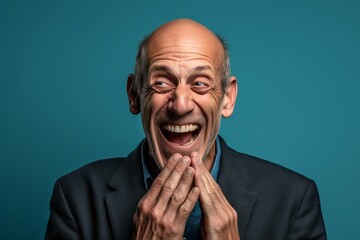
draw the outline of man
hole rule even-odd
[[[230,117],[233,111],[237,93],[236,77],[230,76],[228,53],[224,42],[207,28],[191,20],[179,19],[161,26],[142,42],[139,48],[134,76],[129,74],[127,87],[130,109],[133,114],[141,114],[146,139],[126,158],[118,158],[99,161],[88,165],[59,179],[55,185],[51,203],[51,213],[45,239],[241,239],[326,239],[319,198],[315,183],[311,180],[284,168],[260,159],[239,153],[229,148],[218,134],[221,117]]]

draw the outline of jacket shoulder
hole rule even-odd
[[[240,159],[242,159],[248,167],[248,169],[253,177],[258,178],[273,178],[277,179],[281,181],[285,179],[290,180],[304,182],[308,182],[312,180],[305,176],[300,173],[290,169],[286,167],[270,161],[250,155],[242,153],[238,153]]]
[[[76,191],[80,189],[84,189],[83,186],[86,185],[95,185],[97,186],[102,185],[103,187],[107,184],[114,173],[119,166],[126,158],[117,158],[113,158],[98,160],[87,164],[63,176],[56,181],[61,184],[64,189],[73,189]]]
[[[250,188],[270,188],[274,190],[277,189],[293,189],[298,187],[301,189],[307,188],[313,181],[309,178],[299,173],[289,169],[276,163],[247,154],[239,152],[227,146],[223,140],[222,145],[222,158],[225,160],[221,162],[225,170],[232,172],[233,175],[243,175],[238,177],[251,184]]]

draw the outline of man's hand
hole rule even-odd
[[[203,217],[201,227],[201,231],[203,239],[210,240],[214,239],[219,240],[219,239],[230,240],[240,239],[237,220],[237,212],[232,207],[227,200],[219,186],[213,178],[196,152],[191,154],[191,166],[193,166],[195,170],[195,184],[200,190],[200,203],[203,213]]]
[[[135,226],[134,239],[182,239],[184,233],[186,222],[198,199],[200,191],[197,187],[192,187],[194,176],[194,169],[190,166],[190,157],[183,157],[179,154],[174,154],[168,161],[153,183],[146,195],[140,200],[138,207],[133,219]]]

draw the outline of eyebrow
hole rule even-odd
[[[206,65],[202,66],[198,66],[194,68],[192,72],[199,72],[207,70],[212,70],[212,68],[210,66]]]
[[[151,71],[161,71],[168,72],[172,72],[172,71],[169,67],[161,65],[156,65],[152,67],[148,70]]]

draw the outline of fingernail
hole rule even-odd
[[[184,157],[183,157],[181,161],[181,163],[185,165],[188,164],[188,160],[189,162],[188,158]]]
[[[193,187],[195,188],[191,188],[193,189],[191,190],[194,194],[198,192],[199,190],[200,189]]]
[[[175,155],[174,159],[177,163],[179,161],[181,157],[179,155]]]
[[[185,172],[187,176],[191,176],[192,172],[193,171],[189,168],[186,168]]]

